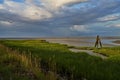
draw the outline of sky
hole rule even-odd
[[[85,36],[94,36],[98,35],[105,36],[119,36],[120,34],[120,0],[0,0],[0,37],[66,37]]]

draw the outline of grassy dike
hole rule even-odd
[[[17,54],[23,55],[23,53],[27,56],[31,56],[30,58],[32,62],[34,68],[31,69],[33,69],[32,72],[37,76],[41,76],[37,78],[42,78],[42,72],[47,73],[55,72],[53,73],[57,75],[49,75],[49,77],[45,76],[46,80],[55,80],[58,75],[65,79],[70,80],[106,80],[120,80],[119,73],[120,75],[120,61],[119,63],[118,59],[113,59],[109,58],[104,60],[98,57],[87,55],[89,54],[83,53],[76,53],[69,51],[68,46],[64,45],[49,43],[43,40],[5,40],[3,41],[4,40],[0,41],[2,45],[6,46],[6,47],[12,51],[15,51],[19,53]],[[24,64],[25,62],[25,65],[29,63],[26,63],[26,60],[25,60],[20,63]],[[37,70],[36,69],[35,65],[38,66],[41,71]],[[29,67],[23,67],[23,69],[29,69]],[[35,80],[39,80],[41,79],[37,79]],[[60,80],[60,78],[58,79]],[[44,78],[43,80],[45,80]]]

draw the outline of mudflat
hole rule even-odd
[[[120,44],[120,40],[115,40],[117,41],[113,41],[113,43]]]
[[[66,44],[72,46],[77,46],[86,47],[90,47],[94,46],[96,39],[96,37],[68,37],[66,38],[44,38],[45,40],[49,42],[54,43]],[[101,37],[101,41],[103,45],[103,46],[107,47],[116,46],[120,46],[120,37]]]

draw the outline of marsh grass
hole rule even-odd
[[[17,40],[19,41],[13,40],[9,40],[5,41],[1,41],[1,45],[2,44],[6,46],[13,51],[16,51],[18,54],[26,56],[26,57],[25,57],[23,57],[23,64],[27,67],[25,68],[30,68],[26,65],[30,65],[29,62],[30,60],[34,61],[30,64],[34,65],[33,64],[37,66],[41,67],[40,72],[42,69],[45,74],[46,72],[46,80],[57,80],[57,77],[55,76],[59,76],[61,77],[68,80],[101,80],[120,80],[119,76],[120,72],[120,70],[119,65],[120,67],[119,61],[115,61],[116,57],[112,58],[104,59],[104,60],[98,57],[87,55],[89,54],[84,53],[80,53],[76,54],[73,52],[69,51],[68,46],[64,45],[56,44],[54,44],[39,40]],[[114,54],[118,54],[119,53],[119,48],[115,48],[112,50],[114,50],[113,52],[117,51],[118,53],[114,53]],[[88,49],[97,50],[101,51],[103,49],[85,48]],[[34,68],[33,72],[39,75],[41,73],[37,73],[35,69]],[[29,59],[27,62],[26,58],[27,56]],[[110,49],[106,50],[107,51]],[[45,80],[44,78],[43,80]],[[112,55],[112,52],[111,53]],[[119,57],[118,58],[119,60]],[[41,65],[38,65],[39,64]],[[50,75],[47,75],[48,74]]]
[[[29,70],[29,73],[26,74],[32,74],[31,75],[31,77],[36,77],[36,79],[39,78],[37,79],[41,79],[43,75],[41,73],[40,66],[39,68],[38,61],[37,62],[36,58],[31,59],[31,55],[29,55],[29,56],[24,53],[21,53],[21,54],[17,51],[15,50],[13,51],[4,46],[0,45],[0,49],[1,47],[5,52],[3,53],[6,53],[5,58],[6,59],[18,61],[20,64],[21,65],[27,70]],[[25,74],[24,72],[21,74]]]
[[[120,47],[104,47],[106,48],[98,49],[94,49],[94,52],[96,52],[107,56],[110,57],[118,55],[120,55]]]
[[[5,63],[12,65],[12,62],[19,62],[14,64],[13,65],[14,65],[18,64],[18,68],[20,64],[21,67],[24,67],[19,69],[21,71],[16,71],[16,70],[14,71],[15,73],[16,74],[20,76],[20,75],[24,75],[24,78],[20,77],[19,76],[19,79],[26,80],[56,80],[59,78],[55,75],[57,74],[53,72],[47,72],[47,74],[44,74],[41,69],[41,63],[40,65],[41,60],[40,62],[41,59],[36,56],[37,57],[32,56],[30,51],[28,49],[27,52],[28,52],[30,53],[28,54],[25,53],[26,51],[24,51],[21,53],[20,54],[21,50],[19,53],[19,50],[14,50],[11,48],[9,48],[3,45],[0,45],[0,50],[1,48],[0,52],[2,55],[2,60],[4,61],[5,59]],[[8,79],[12,80],[16,80],[18,79],[18,77],[15,78],[17,79],[13,78],[15,75],[14,76],[10,76],[10,78]],[[52,69],[55,70],[55,66],[56,65],[52,66]],[[26,75],[27,75],[29,76],[25,78]],[[4,54],[6,55],[3,56],[3,54]],[[26,71],[23,70],[25,69]],[[10,60],[11,62],[9,62]],[[3,79],[5,79],[4,77]]]

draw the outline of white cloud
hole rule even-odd
[[[74,31],[87,32],[89,31],[85,25],[74,25],[74,26],[70,28],[70,29]]]
[[[19,13],[23,11],[21,10],[23,10],[25,5],[22,3],[18,3],[13,1],[9,1],[8,0],[4,1],[4,2],[3,6],[5,10],[10,12],[13,13]]]
[[[0,9],[4,9],[3,5],[0,4]]]
[[[16,2],[11,0],[4,0],[4,3],[0,5],[0,9],[4,9],[6,11],[11,12],[9,13],[15,14],[17,15],[25,18],[26,21],[26,19],[37,20],[42,20],[47,19],[53,17],[54,14],[59,14],[63,12],[59,12],[59,11],[58,9],[66,4],[69,4],[86,1],[88,0],[25,0],[25,2],[23,3]],[[38,4],[42,4],[42,6],[36,5]],[[39,3],[36,3],[37,2]]]
[[[87,1],[89,0],[41,0],[41,1],[44,5],[45,7],[50,9],[50,8],[54,10],[59,9],[61,7],[62,7],[67,4],[71,4],[83,2]]]
[[[96,19],[99,21],[106,21],[115,20],[120,18],[120,13],[116,13],[116,14],[109,15]]]
[[[42,8],[37,7],[33,5],[34,6],[25,6],[27,7],[23,10],[23,14],[25,15],[21,15],[21,16],[31,19],[35,20],[39,20],[49,18],[53,17],[52,16],[52,14],[46,10]]]
[[[3,9],[11,13],[16,14],[22,17],[29,19],[36,20],[40,20],[48,18],[51,18],[52,16],[52,14],[50,12],[43,8],[37,6],[29,2],[30,3],[26,2],[28,3],[20,3],[12,1],[6,0],[3,5],[0,6],[0,8],[3,8],[1,6],[3,6],[5,8]]]
[[[116,24],[111,26],[111,27],[114,26],[112,27],[120,28],[120,24]]]
[[[0,21],[0,24],[7,26],[9,26],[13,24],[12,22],[6,21]]]

